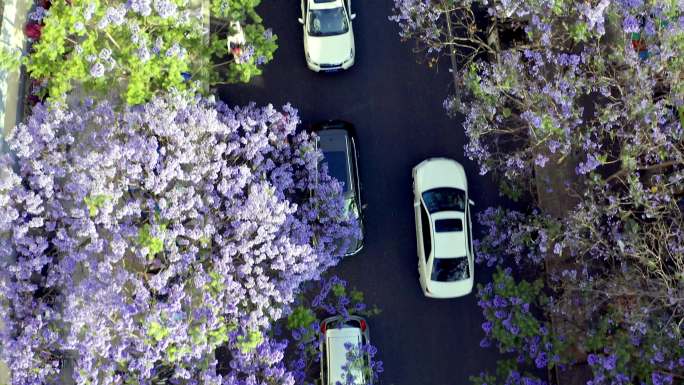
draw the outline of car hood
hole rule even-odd
[[[462,165],[448,159],[431,159],[420,164],[416,167],[416,182],[421,192],[440,187],[449,187],[458,188],[467,191],[467,182],[465,172]]]
[[[351,29],[347,33],[333,36],[323,36],[319,37],[313,36],[308,36],[307,43],[307,50],[310,60],[318,64],[341,64],[351,58],[350,52],[353,45],[353,35]]]

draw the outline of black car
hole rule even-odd
[[[319,137],[318,146],[322,152],[330,175],[341,182],[345,199],[345,205],[348,214],[357,218],[361,227],[361,239],[353,240],[344,256],[354,255],[362,249],[364,236],[360,187],[360,181],[358,167],[358,154],[353,125],[347,122],[336,120],[332,120],[315,124],[313,129]]]

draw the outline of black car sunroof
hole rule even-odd
[[[337,1],[335,0],[314,0],[314,3],[319,4],[323,3],[327,3]]]

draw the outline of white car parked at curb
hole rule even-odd
[[[333,72],[350,68],[355,62],[355,49],[352,22],[356,15],[351,12],[351,0],[301,0],[301,16],[298,20],[303,26],[304,38],[304,49],[308,68],[317,72]]]
[[[439,298],[451,298],[464,296],[472,291],[474,279],[474,265],[470,206],[474,204],[468,197],[467,180],[463,166],[454,160],[443,158],[430,158],[413,167],[414,210],[417,242],[418,266],[421,287],[426,297]]]
[[[347,370],[342,368],[348,364],[349,355],[352,351],[370,343],[367,321],[359,316],[351,315],[347,318],[336,316],[325,319],[319,326],[323,337],[320,341],[321,385],[334,385],[338,383],[360,385],[372,385],[372,375],[370,367],[370,355],[366,352],[360,351],[356,353],[361,355],[360,361],[350,364]],[[348,375],[353,376],[353,381],[346,380]],[[349,344],[350,348],[344,346]]]

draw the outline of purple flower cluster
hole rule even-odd
[[[400,36],[403,40],[414,39],[422,46],[428,57],[438,57],[442,50],[445,42],[444,40],[446,35],[440,31],[441,24],[449,15],[448,11],[450,8],[447,4],[430,0],[394,0],[393,9],[393,13],[388,19],[397,22],[400,28]]]
[[[164,18],[168,18],[176,16],[177,12],[177,6],[173,1],[169,0],[153,0],[153,7],[155,11],[160,17]]]
[[[529,362],[537,368],[551,368],[561,362],[560,354],[563,344],[550,332],[550,328],[547,322],[537,318],[531,311],[530,306],[538,307],[545,301],[541,291],[542,285],[541,281],[530,283],[523,281],[516,282],[512,275],[512,269],[498,270],[493,277],[493,281],[484,286],[478,285],[478,305],[482,310],[486,321],[482,323],[482,330],[486,334],[480,346],[488,347],[492,342],[496,342],[499,350],[505,353],[517,353],[520,362]]]
[[[489,267],[497,265],[507,266],[513,263],[520,268],[531,269],[539,269],[543,263],[547,252],[559,242],[561,234],[549,233],[549,228],[558,221],[547,216],[543,216],[536,210],[527,216],[521,212],[499,208],[489,207],[483,211],[477,214],[478,223],[483,227],[482,236],[474,241],[476,253],[476,262],[485,264]]]
[[[470,377],[471,383],[475,385],[489,385],[493,384],[514,385],[547,385],[546,382],[529,373],[524,372],[517,367],[517,363],[510,360],[498,361],[496,372],[496,376],[492,375],[487,372],[483,372],[478,376],[474,376]]]
[[[212,353],[219,344],[228,344],[233,351],[235,370],[227,376],[231,384],[253,383],[253,378],[280,378],[292,384],[279,361],[282,350],[264,335],[272,323],[288,312],[303,282],[319,278],[322,272],[339,262],[338,242],[358,234],[358,224],[344,215],[339,183],[317,166],[322,155],[315,149],[311,135],[296,132],[298,112],[287,105],[280,112],[271,106],[233,108],[200,100],[168,95],[141,106],[116,109],[108,103],[87,101],[79,107],[67,108],[58,104],[37,106],[28,122],[17,127],[7,139],[17,162],[5,157],[0,165],[0,294],[7,301],[0,304],[5,328],[0,336],[0,359],[10,364],[14,384],[45,383],[57,379],[61,366],[52,363],[71,361],[76,383],[125,383],[131,378],[148,381],[167,378],[175,381],[216,379]]]
[[[480,264],[524,266],[525,275],[539,275],[546,254],[554,253],[554,259],[570,266],[548,274],[551,296],[541,307],[546,312],[580,326],[568,344],[611,347],[593,357],[595,374],[592,384],[669,383],[683,375],[674,358],[682,356],[677,337],[653,336],[649,330],[669,330],[662,321],[683,318],[681,278],[684,274],[684,234],[681,197],[684,157],[681,146],[684,135],[684,86],[681,61],[684,9],[681,2],[648,2],[641,0],[596,0],[559,3],[555,1],[520,2],[505,0],[455,2],[455,8],[485,6],[496,21],[499,37],[516,35],[508,26],[522,26],[526,34],[491,51],[490,40],[479,46],[487,55],[472,55],[457,69],[455,93],[443,102],[449,114],[464,116],[463,129],[467,137],[466,155],[479,164],[481,174],[492,173],[500,182],[502,192],[516,200],[526,191],[532,198],[544,192],[539,174],[531,171],[542,167],[574,170],[562,188],[579,202],[558,220],[545,218],[530,208],[531,215],[491,209],[480,215],[486,236],[476,243]],[[514,322],[505,306],[515,294],[495,292],[496,287],[484,287],[494,293],[481,302],[488,322],[482,325],[487,335],[483,347],[495,341],[539,367],[554,361],[554,356],[542,347],[546,344],[518,338],[525,333],[524,323]],[[394,20],[400,23],[402,38],[416,38],[420,47],[442,48],[449,45],[438,37],[449,34],[443,19],[428,20],[430,1],[397,1]],[[601,318],[607,314],[617,314],[603,333],[611,337],[596,342]],[[455,32],[462,38],[469,37],[467,27]]]
[[[348,342],[343,345],[346,351],[346,360],[341,367],[344,377],[335,382],[336,385],[355,385],[359,383],[368,383],[371,381],[376,384],[380,375],[384,370],[382,361],[377,361],[373,359],[377,353],[377,348],[370,344],[361,344],[355,345]]]

